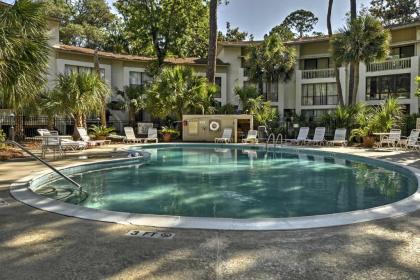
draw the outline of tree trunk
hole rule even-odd
[[[354,88],[353,103],[354,105],[357,101],[358,89],[359,85],[360,73],[359,68],[360,70],[360,64],[358,61],[354,66]]]
[[[102,106],[100,114],[101,124],[101,125],[106,127],[107,123],[106,122],[106,97],[104,97],[104,99],[102,101]],[[100,65],[99,60],[98,51],[99,50],[95,49],[94,56],[94,68],[96,73],[100,78]]]
[[[18,112],[14,115],[16,115],[15,119],[14,134],[15,141],[22,141],[25,139],[24,128],[24,116],[19,112]]]
[[[355,103],[355,79],[354,74],[355,76],[355,63],[350,63],[350,67],[349,86],[349,104],[352,105]],[[352,20],[356,19],[357,15],[357,7],[356,0],[350,0],[351,11],[350,12],[351,20]]]
[[[338,68],[334,62],[334,70],[336,82],[336,87],[338,98],[339,105],[343,106],[344,104],[344,100],[340,78],[340,73]],[[328,10],[327,19],[327,23],[328,33],[330,41],[331,41],[333,35],[331,21],[332,12],[333,4],[334,0],[329,0]]]
[[[211,0],[210,3],[210,15],[209,24],[210,28],[209,37],[208,56],[207,75],[208,82],[214,84],[215,82],[216,63],[217,43],[218,30],[217,29],[217,12],[218,0]]]
[[[78,127],[85,127],[84,124],[84,119],[83,114],[75,114],[74,117],[74,123],[73,138],[75,139],[79,139],[80,137],[80,136],[77,130]]]

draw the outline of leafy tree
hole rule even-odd
[[[75,122],[75,127],[85,127],[86,116],[91,113],[100,113],[103,107],[102,103],[106,96],[110,96],[111,92],[110,87],[100,77],[96,72],[88,73],[77,73],[73,72],[67,75],[61,74],[58,76],[57,83],[52,101],[55,107],[63,113],[73,118]]]
[[[245,60],[250,74],[250,80],[258,84],[259,93],[262,94],[263,90],[264,82],[266,82],[268,87],[267,92],[271,93],[271,84],[274,82],[278,82],[281,80],[287,81],[294,70],[294,66],[296,62],[296,52],[294,48],[284,44],[282,38],[277,34],[275,33],[269,36],[266,36],[262,44],[252,46]]]
[[[418,0],[372,0],[370,3],[370,8],[369,10],[372,15],[380,19],[386,25],[399,24],[403,24],[410,23],[416,20],[417,17],[420,17],[420,5]]]
[[[334,65],[334,70],[336,82],[336,86],[339,104],[342,106],[344,105],[344,100],[341,83],[340,78],[340,73],[338,68],[337,65]],[[334,0],[329,0],[328,6],[327,19],[327,23],[328,35],[330,40],[330,42],[333,37],[333,33],[332,29],[331,20],[333,6]]]
[[[47,12],[51,15],[61,18],[60,39],[63,43],[83,47],[103,49],[108,39],[108,29],[114,21],[116,17],[111,11],[105,0],[77,0],[73,1],[57,0],[45,0],[48,4]]]
[[[253,35],[249,35],[249,37],[247,32],[243,32],[239,30],[239,27],[233,28],[231,28],[231,26],[230,22],[227,22],[226,25],[226,34],[224,34],[220,31],[219,30],[218,37],[218,41],[224,41],[233,42],[244,41],[248,39],[248,36],[252,42],[253,39]]]
[[[183,66],[177,66],[173,67],[165,67],[150,86],[147,91],[146,102],[146,110],[154,116],[159,118],[172,117],[180,121],[183,114],[194,113],[204,113],[213,111],[213,97],[217,90],[216,86],[209,84],[205,77],[197,76],[192,68]]]
[[[304,34],[313,30],[318,21],[318,18],[310,11],[309,11],[301,9],[291,13],[291,14],[286,17],[282,24],[284,26],[288,26],[291,30],[295,30],[298,34],[299,38],[303,38]]]
[[[206,42],[208,30],[208,7],[206,3],[201,0],[118,0],[114,4],[123,17],[126,27],[127,36],[132,48],[132,53],[143,55],[152,55],[157,57],[157,65],[159,68],[164,64],[164,60],[168,55],[183,56],[204,56],[206,48]]]
[[[366,16],[361,16],[353,20],[348,20],[347,25],[343,28],[339,30],[339,34],[335,35],[331,42],[333,55],[334,60],[337,66],[347,65],[350,63],[354,63],[354,75],[355,77],[353,86],[349,84],[349,105],[355,104],[357,98],[357,94],[359,82],[359,66],[362,61],[367,64],[377,60],[385,59],[389,51],[390,37],[390,32],[384,29],[380,21],[368,15]]]
[[[420,76],[416,77],[416,79],[418,86],[416,93],[416,96],[420,97]]]
[[[265,37],[275,34],[279,35],[282,39],[284,41],[289,41],[294,39],[295,35],[290,29],[289,27],[284,25],[280,24],[271,29],[271,30],[268,35],[265,35]]]
[[[6,108],[12,108],[16,116],[16,135],[18,140],[23,139],[24,135],[23,126],[23,110],[32,104],[39,94],[45,85],[48,65],[49,52],[48,39],[48,27],[45,14],[45,4],[28,0],[17,0],[13,6],[7,7],[0,10],[0,104]]]

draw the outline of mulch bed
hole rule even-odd
[[[0,148],[0,161],[4,161],[16,158],[23,158],[26,156],[19,150],[14,148],[6,147],[2,147],[4,148]]]

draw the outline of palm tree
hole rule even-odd
[[[355,96],[356,95],[355,91],[358,88],[355,88],[355,71],[359,71],[359,69],[356,69],[356,66],[354,62],[350,62],[349,84],[348,99],[348,104],[354,104],[355,101],[356,103]],[[357,5],[356,0],[350,0],[350,19],[351,21],[356,20],[357,16]]]
[[[102,103],[105,98],[110,95],[111,91],[109,86],[95,72],[91,73],[77,73],[73,72],[67,75],[59,74],[53,101],[62,113],[73,118],[75,122],[75,127],[86,127],[85,123],[87,114],[92,113],[100,113],[103,106]]]
[[[214,84],[215,82],[216,63],[217,43],[218,34],[217,17],[217,8],[219,0],[210,0],[209,9],[210,7],[209,28],[210,26],[209,35],[208,57],[207,76],[208,82]]]
[[[250,99],[254,99],[258,97],[258,93],[257,89],[253,86],[244,86],[243,88],[237,87],[235,87],[234,91],[235,93],[239,98],[241,106],[242,112],[243,112],[247,111],[248,107],[248,102]]]
[[[359,66],[362,62],[367,64],[377,60],[383,59],[388,55],[390,40],[390,32],[384,29],[380,21],[368,15],[359,17],[354,20],[349,20],[344,28],[339,30],[339,34],[335,35],[331,43],[333,53],[333,57],[337,66],[346,65],[352,63],[355,65],[354,70],[354,81],[352,86],[353,92],[349,92],[349,105],[353,105],[356,101],[359,82]]]
[[[339,105],[343,106],[344,104],[344,100],[343,96],[339,70],[337,66],[338,65],[334,65],[334,70],[336,81],[336,86],[339,104]],[[332,11],[334,0],[329,0],[327,18],[327,25],[330,42],[333,36],[331,21]]]
[[[280,35],[274,33],[265,37],[264,42],[260,45],[256,45],[251,48],[251,50],[246,59],[246,63],[250,70],[250,80],[257,83],[260,94],[262,94],[264,82],[267,84],[267,94],[271,94],[271,86],[273,82],[278,82],[281,80],[288,80],[294,69],[296,61],[296,52],[294,48],[285,45]]]
[[[122,95],[124,98],[126,103],[126,107],[128,108],[129,121],[132,126],[135,122],[135,114],[146,107],[145,96],[146,98],[146,87],[143,85],[140,86],[136,85],[125,86],[123,93],[122,91]]]
[[[177,66],[164,68],[147,91],[146,104],[146,108],[148,112],[157,117],[164,118],[170,116],[180,120],[183,114],[200,112],[204,113],[211,109],[213,101],[213,96],[216,92],[215,86],[208,83],[207,79],[204,77],[197,76],[191,67]]]
[[[27,0],[17,0],[13,6],[7,7],[0,10],[0,102],[3,106],[13,109],[16,116],[16,140],[24,139],[23,122],[23,111],[34,101],[45,85],[48,66],[49,53],[48,38],[48,27],[45,12],[44,14],[45,6],[42,2]]]

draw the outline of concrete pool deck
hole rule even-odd
[[[20,178],[42,170],[42,166],[31,160],[17,160],[0,164],[0,199],[7,203],[0,203],[0,279],[225,279],[418,279],[420,274],[420,210],[401,217],[339,227],[305,230],[255,232],[200,230],[160,229],[98,222],[71,218],[35,209],[14,200],[9,194],[9,185]],[[389,160],[420,169],[419,152],[375,151],[351,148],[336,148],[332,150]],[[176,236],[171,240],[147,239],[125,236],[129,230],[153,230],[174,232]],[[94,157],[83,162],[94,161],[104,156],[110,156],[113,146],[89,151]],[[68,159],[53,161],[54,166],[65,166],[74,161]],[[119,153],[111,153],[115,158]]]

